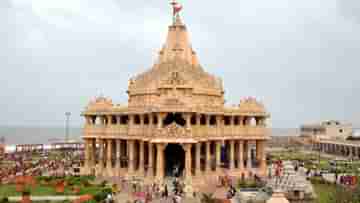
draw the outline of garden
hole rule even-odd
[[[108,186],[106,181],[99,183],[95,183],[95,176],[83,176],[75,177],[77,176],[59,177],[49,177],[41,176],[37,177],[23,176],[15,179],[12,183],[0,185],[0,199],[11,196],[22,196],[26,194],[34,196],[75,196],[90,195],[95,200],[101,200],[105,199],[106,195],[112,192],[111,186]]]

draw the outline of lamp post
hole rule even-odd
[[[65,112],[66,119],[66,123],[65,136],[65,142],[68,142],[69,138],[69,121],[71,113],[69,112]]]

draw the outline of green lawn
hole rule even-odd
[[[334,194],[336,190],[336,186],[332,184],[313,184],[313,186],[317,196],[315,203],[327,203],[331,202],[330,199],[332,194]]]

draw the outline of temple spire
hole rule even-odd
[[[176,0],[172,0],[171,4],[173,8],[173,23],[169,27],[167,36],[166,41],[159,53],[159,57],[156,63],[163,63],[176,60],[184,61],[194,66],[198,66],[199,62],[195,52],[192,48],[191,45],[187,30],[185,24],[181,20],[179,13],[181,11],[182,7]]]

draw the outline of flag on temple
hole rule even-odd
[[[181,11],[182,9],[182,5],[178,3],[175,2],[173,6],[173,15],[175,15]]]

